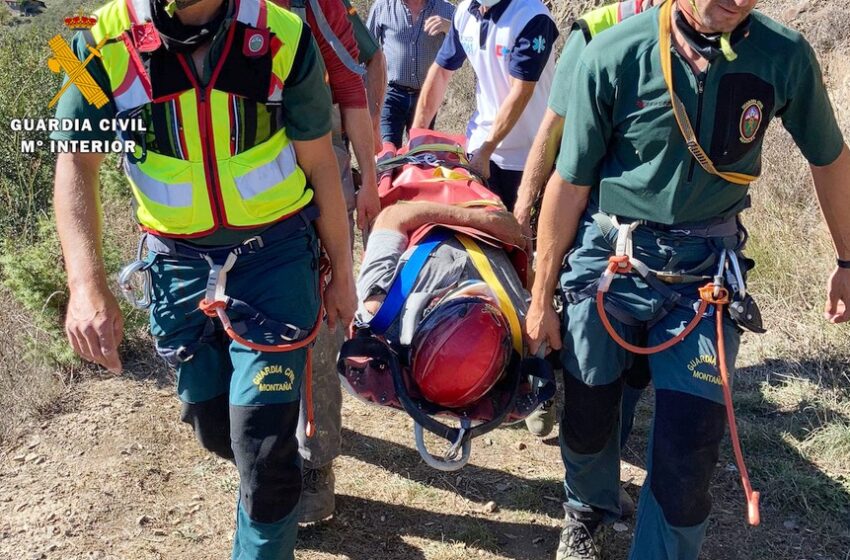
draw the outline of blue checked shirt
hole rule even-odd
[[[404,0],[376,0],[370,9],[367,25],[372,33],[382,45],[387,64],[388,78],[389,83],[418,90],[422,87],[429,68],[434,61],[445,37],[442,33],[432,37],[424,29],[425,21],[432,16],[437,15],[449,20],[453,18],[455,7],[445,0],[427,0],[417,21],[413,22],[411,13]]]

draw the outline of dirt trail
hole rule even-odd
[[[179,407],[168,377],[141,379],[129,377],[91,379],[80,384],[65,400],[63,413],[22,433],[0,459],[0,558],[8,560],[142,560],[219,559],[229,557],[236,485],[235,469],[200,450],[187,427],[177,422]],[[520,427],[502,429],[476,442],[471,465],[455,475],[437,472],[424,465],[412,447],[411,426],[408,417],[347,399],[344,408],[344,450],[337,462],[338,513],[332,522],[301,531],[298,560],[450,560],[467,558],[541,560],[552,558],[559,535],[562,467],[555,437],[539,442]],[[762,514],[768,523],[756,531],[744,529],[741,501],[734,474],[721,469],[716,482],[716,511],[704,557],[711,560],[759,559],[802,559],[845,560],[837,556],[791,552],[817,549],[805,533],[788,535],[776,514]],[[624,558],[633,526],[630,522],[608,531],[606,559]],[[634,496],[643,482],[644,470],[624,462],[623,479]],[[627,460],[640,464],[636,452],[645,448],[645,404]]]

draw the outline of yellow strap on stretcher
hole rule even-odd
[[[672,32],[672,10],[675,0],[667,0],[663,5],[660,11],[659,32],[659,45],[662,71],[672,103],[673,112],[680,130],[686,142],[688,150],[705,171],[736,185],[747,186],[759,177],[736,172],[725,172],[717,170],[713,162],[701,146],[688,117],[685,106],[674,90],[671,58],[672,54],[672,44],[671,40]]]
[[[496,295],[501,310],[507,318],[510,328],[513,346],[518,354],[522,355],[523,346],[522,331],[520,321],[514,305],[503,285],[496,275],[488,259],[483,251],[473,239],[463,234],[456,234],[457,238],[469,254],[476,269],[484,281]]]

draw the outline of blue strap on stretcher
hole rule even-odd
[[[370,322],[369,326],[373,333],[384,334],[398,317],[407,298],[410,294],[416,281],[430,254],[442,243],[454,235],[450,230],[438,229],[429,235],[423,242],[419,244],[410,257],[398,272],[381,307]]]

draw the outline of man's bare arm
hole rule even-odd
[[[527,235],[531,237],[531,213],[534,205],[552,172],[562,138],[564,126],[564,118],[548,108],[533,142],[518,191],[518,195],[514,210],[514,214]]]
[[[430,68],[419,97],[415,114],[412,124],[412,128],[427,128],[435,117],[440,106],[445,97],[449,82],[454,72],[446,69],[435,63]]]
[[[382,51],[379,48],[366,64],[366,87],[369,106],[369,110],[372,121],[374,140],[374,149],[375,153],[380,152],[382,144],[380,130],[380,120],[383,102],[386,93],[387,77],[386,59]]]
[[[531,353],[535,353],[542,343],[547,343],[552,350],[561,348],[560,323],[553,307],[553,299],[564,255],[574,242],[580,219],[587,205],[590,189],[586,187],[574,185],[564,180],[556,171],[547,185],[544,195],[538,227],[537,262],[536,276],[532,290],[532,301],[526,320],[526,333],[529,340]]]
[[[362,231],[366,231],[380,211],[380,202],[378,194],[374,150],[375,143],[373,134],[372,123],[368,110],[364,108],[354,108],[349,107],[340,109],[345,131],[351,142],[360,170],[362,181],[361,189],[357,194],[357,226]]]
[[[356,298],[354,289],[353,268],[346,207],[341,184],[338,166],[329,162],[336,162],[332,146],[330,133],[317,139],[308,141],[293,141],[298,163],[303,170],[315,193],[315,201],[319,208],[321,215],[315,222],[319,237],[331,262],[332,274],[331,283],[325,291],[325,307],[327,315],[328,326],[334,330],[338,321],[346,326],[351,322],[356,306]]]
[[[841,154],[832,164],[822,167],[810,166],[814,181],[816,194],[834,243],[838,258],[842,260],[850,260],[850,149],[845,145]],[[825,307],[825,318],[832,323],[841,323],[850,320],[850,270],[837,267],[829,278],[827,301]]]
[[[54,189],[54,204],[58,232],[64,256],[70,296],[66,318],[66,333],[75,352],[83,358],[101,365],[116,373],[122,370],[118,349],[123,336],[123,319],[117,302],[109,287],[102,256],[102,218],[99,194],[99,169],[104,159],[101,154],[60,154],[57,161]]]
[[[429,202],[415,202],[403,204],[396,204],[383,210],[375,224],[375,229],[387,229],[409,235],[422,226],[433,223],[451,226],[464,226],[474,228],[513,245],[522,246],[522,233],[519,225],[511,214],[503,211],[489,211],[482,208],[469,208]]]
[[[473,156],[471,163],[485,178],[489,178],[489,165],[490,159],[497,147],[512,130],[524,111],[533,95],[537,82],[532,82],[511,78],[511,90],[500,106],[495,118],[488,138]]]

